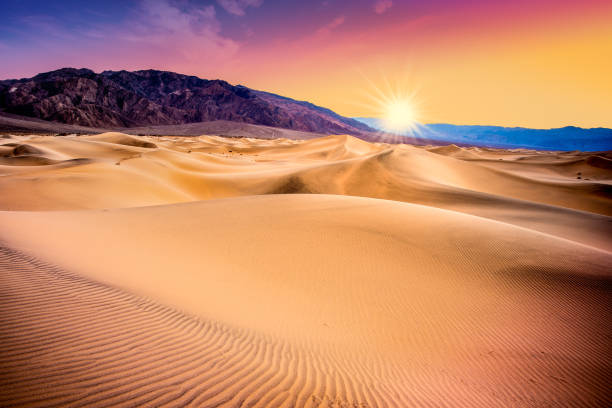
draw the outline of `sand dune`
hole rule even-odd
[[[108,133],[84,137],[20,137],[5,140],[4,144],[25,146],[38,152],[16,156],[8,151],[0,160],[0,190],[11,193],[0,195],[0,208],[8,210],[58,210],[132,207],[271,193],[319,193],[369,197],[416,203],[463,212],[521,226],[601,248],[611,250],[609,218],[612,214],[610,176],[607,153],[596,155],[588,154],[448,147],[427,149],[406,145],[371,144],[349,136],[331,136],[305,141],[286,140],[232,139],[211,136],[191,138],[140,137]],[[471,158],[457,158],[458,152],[469,154]]]
[[[0,406],[303,406],[312,407],[503,406],[610,406],[609,382],[610,373],[611,236],[609,155],[467,148],[421,148],[405,145],[372,144],[341,135],[304,141],[251,139],[147,137],[105,134],[87,137],[16,137],[4,140],[0,203],[0,271],[3,283],[0,296]],[[27,165],[12,163],[17,146],[32,162]]]

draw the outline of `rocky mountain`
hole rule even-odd
[[[241,86],[235,86],[221,80],[208,80],[166,71],[148,70],[131,72],[125,71],[107,71],[96,73],[88,69],[63,68],[55,71],[39,74],[31,78],[6,80],[0,81],[0,112],[67,124],[99,128],[171,125],[223,120],[329,134],[359,134],[373,131],[370,127],[356,120],[340,116],[332,111],[312,104]]]

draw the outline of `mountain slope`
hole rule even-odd
[[[87,69],[65,68],[40,74],[32,78],[0,81],[0,111],[54,122],[91,127],[129,127],[155,125],[172,125],[219,120],[225,120],[330,134],[337,133],[357,134],[373,130],[359,121],[340,116],[329,110],[307,103],[259,91],[255,91],[243,86],[234,86],[222,80],[209,80],[170,72],[151,70],[130,72],[126,71],[105,71],[99,74]]]
[[[595,128],[587,129],[571,126],[549,129],[534,129],[519,127],[437,124],[419,125],[418,136],[427,139],[467,145],[474,145],[507,148],[514,148],[518,147],[549,150],[567,150],[600,151],[612,150],[612,129],[602,128]],[[376,129],[383,130],[384,126],[378,118],[354,118]],[[409,131],[406,136],[414,137],[413,131]]]

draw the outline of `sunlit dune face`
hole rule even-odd
[[[384,108],[384,113],[382,119],[384,128],[388,131],[395,132],[405,132],[414,128],[417,123],[415,111],[412,105],[408,99],[400,99],[398,100],[393,100],[388,102]]]

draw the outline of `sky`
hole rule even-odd
[[[547,128],[571,125],[586,127],[612,127],[612,0],[427,0],[95,0],[2,0],[0,7],[0,79],[28,77],[62,67],[86,67],[98,72],[105,70],[163,69],[210,79],[218,79],[322,105],[346,116],[374,117],[383,115],[385,100],[409,99],[420,122],[517,126]]]

